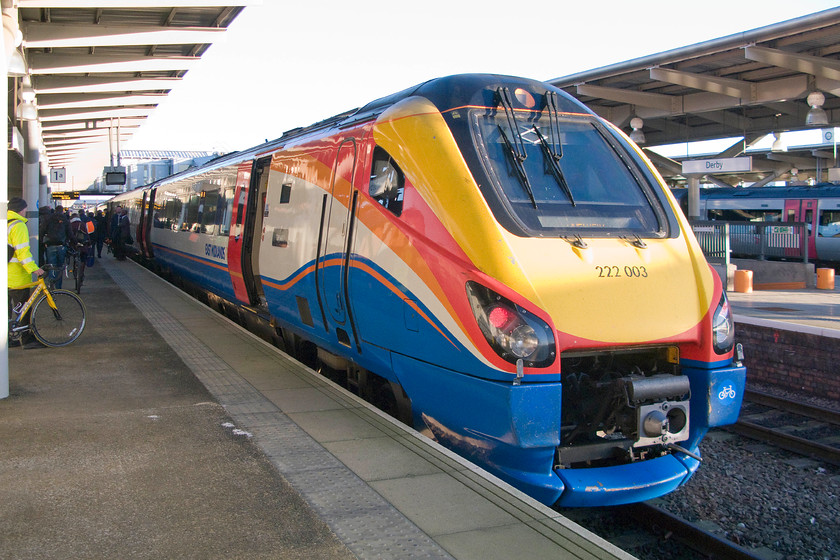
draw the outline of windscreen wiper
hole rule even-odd
[[[538,207],[524,166],[524,162],[527,158],[527,154],[525,150],[524,143],[519,133],[511,101],[509,89],[504,87],[499,87],[496,92],[496,97],[497,101],[504,109],[509,129],[513,136],[513,143],[510,139],[502,126],[498,125],[500,133],[513,163],[513,166],[535,209]]]
[[[551,91],[547,91],[545,97],[546,104],[549,120],[549,138],[552,148],[552,152],[558,160],[563,157],[561,136],[560,131],[558,105],[556,92]]]
[[[517,173],[516,174],[519,178],[535,209],[538,207],[529,181],[523,164],[524,157],[519,156],[516,149],[509,139],[503,128],[499,124],[499,130],[503,140],[507,148],[509,156]]]
[[[534,129],[540,141],[544,157],[549,163],[550,168],[559,185],[568,197],[573,207],[577,205],[576,204],[570,188],[566,181],[559,163],[560,160],[563,156],[557,96],[556,92],[551,91],[547,91],[545,95],[545,100],[549,124],[549,139],[547,140],[534,124]]]
[[[564,175],[560,166],[559,161],[562,156],[553,151],[551,146],[535,124],[533,129],[539,139],[542,150],[545,160],[549,163],[549,167],[558,184],[567,196],[572,206],[577,206],[569,186],[565,179]]]

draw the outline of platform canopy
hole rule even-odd
[[[733,144],[710,157],[731,158],[740,155],[769,134],[812,129],[831,129],[840,123],[840,7],[748,31],[548,81],[582,101],[600,115],[629,133],[635,128],[644,135],[643,147],[730,138]],[[753,157],[752,171],[708,176],[714,182],[732,185],[745,182],[816,178],[826,180],[828,168],[838,166],[834,147],[823,141],[789,151],[776,142],[776,149],[768,149]],[[680,162],[646,150],[665,177],[674,185],[684,181]]]
[[[123,143],[198,61],[212,44],[224,40],[224,30],[247,5],[260,4],[259,0],[15,0],[17,18],[22,40],[9,75],[14,77],[14,91],[9,93],[9,115],[39,123],[43,147],[41,159],[46,159],[51,168],[71,168],[82,163],[101,162],[101,167],[110,165],[118,137]],[[33,97],[34,112],[26,102]]]

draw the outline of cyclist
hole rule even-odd
[[[34,261],[30,248],[29,239],[29,232],[26,224],[28,220],[23,215],[27,206],[26,201],[18,197],[14,197],[8,202],[7,221],[8,219],[7,237],[10,250],[8,266],[8,276],[7,280],[8,288],[10,317],[16,306],[24,305],[30,294],[30,288],[24,286],[31,282],[32,272],[41,277],[45,272]],[[27,333],[21,343],[28,347],[41,346],[31,334]],[[25,317],[24,322],[29,320]]]
[[[69,219],[61,205],[57,205],[54,212],[48,217],[44,227],[44,238],[46,258],[47,263],[59,267],[63,267],[65,263],[67,244],[71,237]],[[60,289],[62,287],[63,275],[60,268],[49,272],[51,280],[55,287]]]

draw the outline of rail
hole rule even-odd
[[[776,446],[785,450],[815,458],[834,465],[840,466],[840,447],[834,444],[821,442],[794,434],[784,429],[768,427],[748,420],[749,416],[738,420],[736,424],[727,427],[728,430],[750,438],[771,443]],[[836,427],[840,424],[840,415],[837,411],[778,397],[761,392],[748,390],[745,394],[746,401],[763,405],[784,412],[814,419],[824,424]]]
[[[706,257],[711,263],[729,265],[729,260],[733,256],[763,260],[770,259],[800,260],[807,264],[809,259],[808,238],[809,232],[804,222],[737,222],[715,221],[692,221],[692,228]]]
[[[644,502],[621,506],[626,514],[649,526],[658,526],[691,548],[702,553],[705,558],[733,560],[760,560],[764,556],[743,547],[723,537],[714,534],[653,504]]]

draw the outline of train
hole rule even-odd
[[[469,73],[434,79],[343,113],[113,198],[107,205],[127,208],[140,260],[226,314],[271,339],[283,350],[544,504],[573,508],[643,501],[673,491],[689,479],[703,460],[698,446],[709,428],[736,421],[747,376],[724,289],[703,255],[679,206],[649,161],[622,131],[555,87],[527,78]]]
[[[840,266],[840,185],[829,183],[811,185],[750,188],[733,188],[717,187],[700,189],[699,217],[704,220],[718,220],[734,222],[802,222],[806,226],[809,259],[835,267]],[[688,213],[686,189],[681,189],[675,194],[684,212]]]

